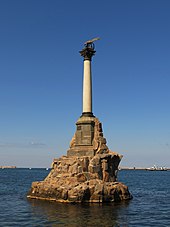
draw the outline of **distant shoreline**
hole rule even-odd
[[[17,167],[15,166],[0,166],[0,169],[15,169]]]
[[[145,167],[119,167],[119,170],[146,170],[149,168]],[[170,168],[166,168],[166,170],[170,170]]]
[[[41,167],[34,167],[30,168],[28,167],[24,167],[10,166],[0,166],[0,169],[17,169],[15,168],[20,169],[31,169],[29,170],[34,169],[44,169],[45,168],[47,170],[51,170],[51,168]],[[121,167],[121,166],[117,169],[120,170],[146,170],[149,168],[145,167]],[[166,170],[170,170],[170,168],[166,168]]]

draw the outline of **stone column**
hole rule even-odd
[[[94,55],[96,51],[94,49],[94,45],[90,44],[91,45],[86,45],[84,49],[80,51],[81,56],[85,57],[84,58],[84,67],[83,84],[83,111],[82,115],[91,116],[93,116],[92,109],[92,83],[91,66],[91,60],[93,55]]]
[[[87,60],[84,60],[84,69],[83,86],[83,113],[92,113],[92,86],[91,69],[91,61]]]

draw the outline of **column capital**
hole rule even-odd
[[[80,55],[84,57],[84,60],[88,60],[91,61],[92,57],[95,53],[96,52],[92,46],[87,46],[84,48],[80,51],[79,50]]]

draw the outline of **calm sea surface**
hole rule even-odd
[[[25,197],[33,181],[43,180],[48,175],[49,171],[42,169],[0,169],[0,226],[4,227],[13,226],[38,226],[36,227],[50,226],[54,227],[57,226],[86,227],[103,226],[107,227],[112,226],[118,227],[137,226],[149,226],[170,227],[170,171],[151,171],[137,170],[133,171],[129,170],[121,170],[119,173],[119,181],[124,182],[128,187],[134,198],[130,201],[111,205],[82,205],[60,204],[53,202],[29,200]]]

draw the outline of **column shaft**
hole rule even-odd
[[[92,113],[92,87],[91,70],[91,61],[89,60],[84,60],[84,69],[83,86],[83,113]]]

